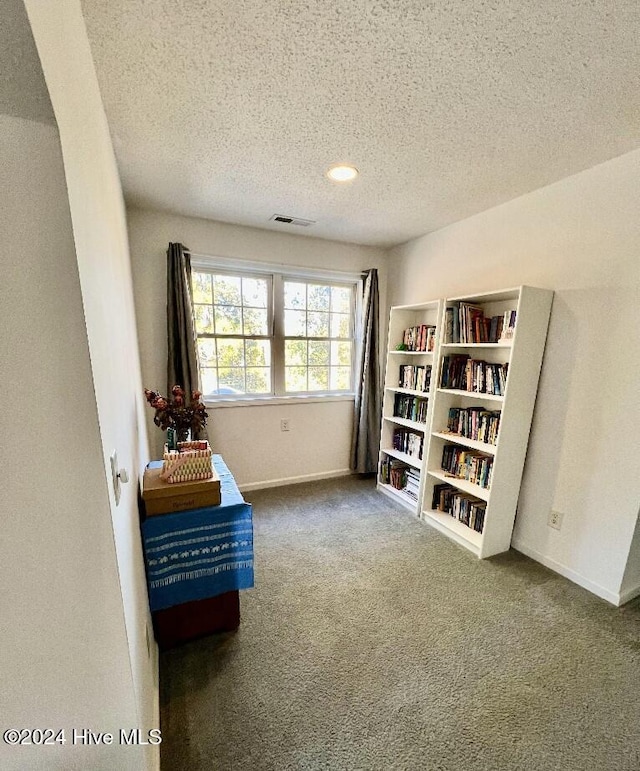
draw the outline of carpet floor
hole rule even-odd
[[[638,771],[640,767],[640,600],[617,609],[514,551],[482,562],[376,492],[372,480],[347,478],[247,493],[254,507],[256,587],[241,594],[241,624],[237,633],[212,636],[169,651],[161,655],[162,771],[198,771],[314,769],[419,769],[427,771],[525,770],[530,771]]]

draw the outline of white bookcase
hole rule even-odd
[[[553,291],[522,286],[514,289],[446,299],[444,304],[441,339],[432,376],[432,395],[429,434],[424,449],[421,518],[481,558],[485,558],[509,550],[547,332]],[[460,301],[481,308],[487,317],[498,316],[515,309],[516,319],[512,338],[495,343],[470,343],[452,342],[447,339],[447,308],[459,309]],[[473,359],[499,365],[508,365],[504,394],[498,395],[441,387],[444,357],[456,355],[468,355]],[[447,426],[450,408],[478,407],[500,412],[499,430],[495,445],[448,433]],[[442,470],[443,449],[448,445],[477,452],[493,460],[489,488],[455,477]],[[442,484],[447,484],[486,503],[482,531],[478,532],[451,514],[434,508],[434,487]]]
[[[388,343],[384,386],[380,457],[377,483],[378,489],[393,498],[415,514],[419,515],[424,483],[423,462],[428,444],[430,430],[431,409],[430,405],[436,386],[436,369],[441,331],[443,304],[441,300],[413,305],[392,307],[390,313]],[[406,490],[398,489],[382,479],[382,466],[389,459],[398,461],[414,470],[418,477],[418,488],[414,499]],[[398,350],[398,346],[402,345],[405,330],[424,326],[435,327],[432,350],[424,351]],[[400,380],[400,367],[432,367],[429,389],[403,387]],[[423,440],[422,458],[394,448],[394,434],[403,430],[411,432]],[[393,415],[397,396],[404,396],[413,399],[415,404],[426,412],[419,421]]]

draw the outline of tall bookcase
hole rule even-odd
[[[482,559],[506,551],[510,545],[547,331],[553,294],[550,290],[523,286],[513,289],[445,299],[441,339],[432,378],[433,393],[428,440],[424,450],[421,518]],[[468,342],[468,339],[486,339],[487,334],[477,334],[480,324],[467,317],[466,325],[461,321],[460,304],[473,308],[467,314],[502,319],[505,333],[498,342]],[[495,423],[497,417],[499,421],[497,436],[490,436],[494,443],[471,437],[481,421]],[[460,420],[452,430],[452,417],[464,416],[466,437],[451,432],[460,429]],[[458,467],[443,469],[445,447],[448,455],[459,458]],[[455,379],[450,377],[456,366],[467,374]],[[438,509],[448,495],[450,513]],[[464,356],[479,364],[464,365]],[[473,528],[481,518],[483,522],[481,531]],[[472,481],[451,474],[471,475]]]
[[[423,463],[430,433],[431,403],[435,387],[443,308],[443,301],[438,300],[414,305],[392,307],[390,312],[388,342],[384,387],[380,457],[377,484],[379,490],[393,498],[415,514],[419,514],[424,484]],[[395,468],[395,487],[386,472],[392,464]],[[407,447],[402,448],[402,437],[415,437],[406,440]],[[398,485],[399,476],[407,486]]]

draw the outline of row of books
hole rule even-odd
[[[451,445],[444,445],[442,457],[442,470],[446,473],[457,478],[466,480],[485,489],[490,488],[493,463],[493,458],[476,451],[469,450]]]
[[[495,343],[511,339],[514,333],[516,320],[516,310],[510,310],[500,315],[486,317],[482,308],[468,303],[460,302],[458,307],[448,307],[445,311],[445,343]]]
[[[422,324],[417,326],[411,327],[403,331],[403,343],[408,351],[423,352],[429,352],[434,350],[435,344],[436,326]]]
[[[412,431],[407,429],[396,429],[393,436],[392,443],[393,448],[410,456],[417,459],[422,459],[424,439],[424,435]]]
[[[486,507],[486,503],[447,484],[439,484],[434,486],[432,508],[449,514],[464,524],[477,532],[481,533],[483,529]]]
[[[402,490],[410,497],[416,501],[418,500],[420,479],[418,471],[402,462],[389,456],[384,456],[380,465],[380,479],[382,483],[388,484],[398,490]]]
[[[410,468],[406,472],[406,482],[404,492],[410,497],[416,501],[418,500],[420,479],[419,473],[416,469]]]
[[[391,485],[396,489],[403,490],[406,485],[406,473],[409,468],[405,463],[389,456],[384,456],[381,461],[380,468],[380,478],[382,483]]]
[[[432,365],[401,365],[399,369],[399,387],[422,392],[427,392],[430,387]]]
[[[463,390],[476,393],[483,393],[503,396],[505,392],[508,369],[508,363],[501,364],[472,359],[467,355],[456,354],[443,357],[440,387],[445,388]]]
[[[453,407],[449,409],[447,424],[447,432],[466,438],[494,445],[497,443],[501,412],[487,410],[483,407],[473,407],[465,408]]]
[[[427,412],[428,408],[428,401],[417,397],[400,394],[396,394],[395,397],[394,409],[393,416],[423,423],[426,423]]]

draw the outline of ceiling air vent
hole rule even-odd
[[[272,221],[304,227],[308,227],[316,224],[316,221],[283,215],[278,214],[274,214],[269,220]]]

